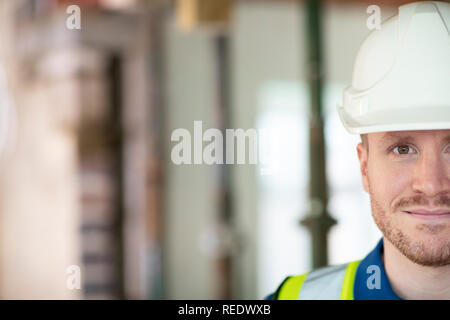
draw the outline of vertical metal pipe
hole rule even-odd
[[[122,101],[122,77],[121,68],[122,66],[120,56],[114,53],[111,58],[109,72],[110,77],[111,117],[112,122],[111,129],[113,138],[112,145],[114,161],[116,188],[115,209],[113,221],[113,228],[116,253],[116,283],[115,287],[116,295],[119,299],[125,299],[124,284],[125,277],[124,276],[124,235],[123,231],[125,210],[123,201],[124,193],[123,158]]]
[[[227,127],[230,127],[230,120],[231,116],[230,107],[230,101],[229,82],[230,76],[229,55],[229,37],[225,34],[219,34],[216,39],[217,74],[218,76],[217,82],[218,88],[218,101],[220,124],[220,128],[224,136]],[[230,165],[224,164],[220,166],[221,175],[220,184],[220,204],[221,210],[219,220],[224,226],[226,230],[231,229],[232,209],[231,187],[230,183],[231,173],[231,169]],[[221,299],[227,300],[232,298],[232,259],[231,252],[227,251],[218,261],[218,265],[221,276],[221,286],[219,295]],[[224,148],[224,158],[227,152],[225,143]]]
[[[308,49],[308,76],[310,103],[309,136],[309,159],[310,175],[309,188],[310,210],[308,214],[300,223],[307,227],[311,233],[312,243],[313,268],[327,265],[327,235],[330,227],[337,222],[327,213],[327,206],[328,198],[326,172],[325,151],[322,100],[323,71],[322,66],[321,37],[320,19],[321,15],[321,0],[306,0],[307,16],[307,41],[306,45]]]
[[[168,191],[166,187],[166,174],[167,170],[166,165],[171,160],[166,158],[166,141],[170,141],[170,137],[166,137],[166,116],[165,85],[166,81],[165,58],[166,54],[165,49],[165,22],[167,21],[171,8],[172,3],[161,1],[152,1],[148,3],[150,10],[149,26],[150,40],[150,48],[149,57],[150,63],[149,74],[151,81],[150,99],[151,103],[149,125],[149,132],[152,142],[150,149],[152,165],[149,174],[151,181],[149,186],[154,194],[153,205],[153,209],[150,215],[150,221],[149,230],[151,239],[154,243],[153,251],[150,253],[154,268],[148,271],[149,283],[150,282],[148,299],[162,299],[166,297],[166,287],[164,282],[165,276],[164,272],[166,264],[166,260],[163,249],[165,245],[163,233],[165,229],[164,211],[165,213],[164,201],[165,195]]]

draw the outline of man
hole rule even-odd
[[[344,91],[344,105],[337,110],[346,129],[352,134],[361,134],[362,142],[357,145],[357,149],[364,190],[370,194],[372,215],[383,236],[376,248],[362,260],[338,266],[325,267],[306,274],[286,278],[273,295],[274,299],[450,299],[450,3],[429,1],[411,3],[400,7],[398,15],[387,20],[380,29],[371,33],[362,45],[356,59],[351,86]]]

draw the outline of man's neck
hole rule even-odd
[[[428,267],[419,265],[413,262],[403,255],[391,242],[384,238],[384,252],[382,256],[383,263],[391,285],[393,289],[399,297],[409,300],[418,299],[450,299],[450,265],[439,267]]]

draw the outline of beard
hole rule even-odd
[[[400,214],[398,210],[394,210],[393,213],[387,213],[372,192],[370,192],[370,199],[373,219],[384,236],[388,240],[406,257],[411,261],[415,263],[423,266],[440,267],[450,265],[450,238],[444,234],[439,237],[439,233],[444,233],[449,224],[418,224],[415,228],[418,236],[411,235],[396,224],[395,214]],[[423,204],[423,200],[421,200],[416,197],[408,201],[403,201],[403,203],[416,204],[420,202]],[[421,235],[427,235],[424,237]]]

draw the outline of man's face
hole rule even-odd
[[[412,261],[422,265],[433,266],[450,265],[450,130],[423,130],[421,131],[406,131],[371,133],[367,135],[368,149],[361,143],[357,146],[357,150],[361,168],[364,189],[370,194],[372,213],[375,221],[385,237],[401,252]]]

